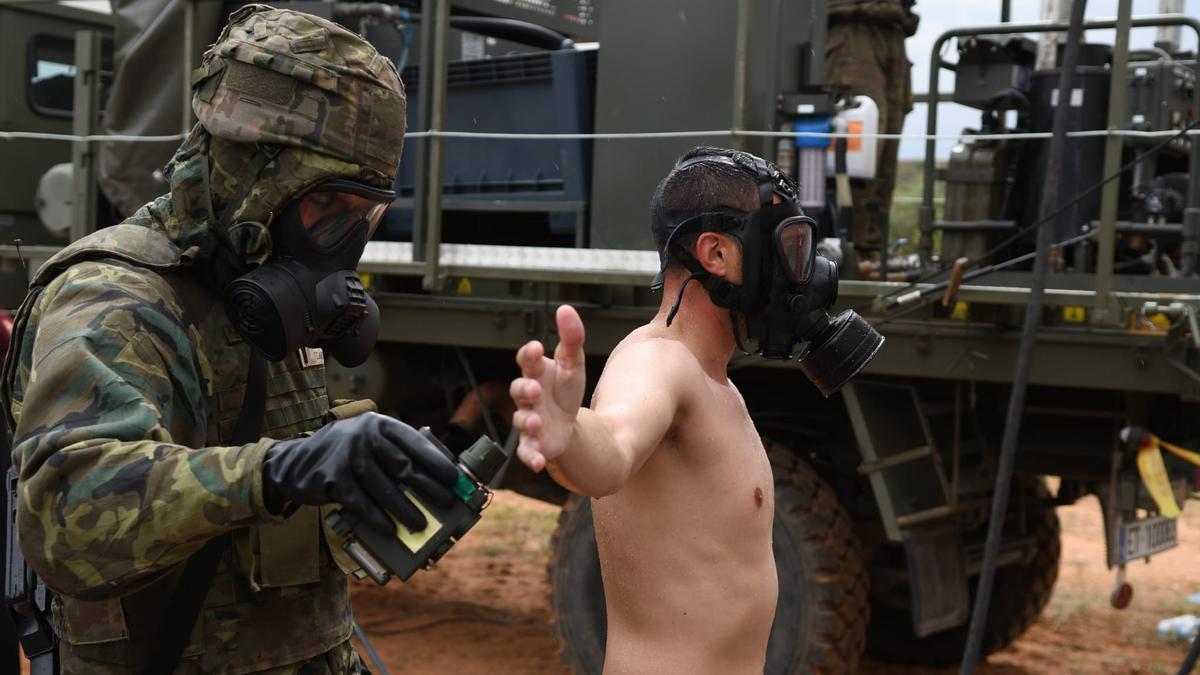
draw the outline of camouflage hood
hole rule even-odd
[[[252,4],[236,11],[193,77],[193,108],[199,121],[165,169],[171,192],[145,206],[126,221],[162,230],[180,249],[185,260],[217,291],[252,267],[262,264],[272,252],[270,225],[288,203],[320,183],[333,178],[348,179],[391,190],[398,168],[406,120],[405,91],[392,63],[359,36],[331,22],[299,12]]]
[[[272,250],[270,226],[289,201],[331,178],[347,178],[380,187],[390,187],[390,179],[384,179],[371,169],[314,152],[291,147],[277,148],[278,154],[268,160],[259,146],[231,142],[211,136],[201,125],[196,125],[164,170],[169,180],[170,192],[144,206],[126,221],[161,231],[180,249],[184,262],[194,268],[211,288],[220,291],[233,279],[268,260]]]

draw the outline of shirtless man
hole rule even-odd
[[[736,290],[743,281],[742,243],[729,231],[732,220],[697,222],[698,213],[739,213],[747,223],[751,212],[781,199],[774,186],[768,187],[745,165],[753,156],[710,148],[698,148],[685,155],[660,185],[652,202],[653,227],[663,263],[663,301],[654,320],[630,333],[611,353],[588,408],[580,407],[585,387],[583,324],[573,308],[561,305],[556,315],[560,341],[551,360],[536,340],[523,346],[516,357],[524,376],[512,382],[511,393],[518,406],[513,425],[521,431],[517,456],[535,472],[546,468],[558,482],[574,492],[593,497],[594,522],[605,589],[608,620],[605,673],[762,674],[777,598],[777,577],[772,549],[773,479],[765,451],[739,391],[728,377],[727,366],[736,346],[730,309],[714,303],[709,289],[723,278]],[[694,259],[682,261],[677,249],[684,248]],[[692,276],[703,282],[685,290]]]

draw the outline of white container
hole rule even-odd
[[[875,101],[868,96],[854,96],[849,106],[836,115],[833,128],[839,132],[843,129],[851,136],[847,141],[847,173],[851,178],[870,179],[876,178],[879,139],[874,135],[879,133],[879,110]],[[827,152],[827,170],[830,175],[835,175],[836,148],[837,138]]]
[[[1188,641],[1192,641],[1200,630],[1200,618],[1189,614],[1162,620],[1158,623],[1157,630],[1158,634],[1163,637]]]

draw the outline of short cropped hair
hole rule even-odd
[[[657,249],[662,256],[670,233],[667,223],[662,222],[663,215],[672,212],[703,212],[724,207],[749,212],[759,208],[757,181],[747,172],[726,164],[713,162],[700,162],[682,169],[673,168],[659,184],[651,200],[650,211],[653,232]],[[687,152],[677,160],[676,165],[694,157],[705,155],[735,156],[739,151],[723,148],[700,146]],[[678,242],[686,250],[691,250],[700,233],[694,232]],[[673,252],[667,251],[668,266],[678,268],[681,263]]]

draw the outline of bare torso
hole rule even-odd
[[[605,673],[662,673],[717,674],[762,673],[777,597],[777,580],[772,548],[773,492],[771,468],[740,393],[728,379],[705,372],[680,343],[661,337],[652,325],[633,332],[613,353],[635,342],[654,341],[663,352],[663,367],[674,369],[669,375],[682,378],[689,391],[663,441],[617,493],[592,502],[607,604],[608,625]],[[592,407],[603,407],[603,379]],[[604,377],[637,375],[606,372]]]

